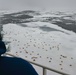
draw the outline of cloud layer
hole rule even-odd
[[[18,10],[31,9],[36,9],[45,10],[43,9],[48,10],[68,10],[66,11],[70,10],[73,11],[74,10],[75,12],[76,8],[75,9],[76,5],[75,2],[76,4],[76,0],[0,0],[0,10]]]

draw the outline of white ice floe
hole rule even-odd
[[[29,60],[46,66],[63,72],[68,73],[71,75],[76,75],[76,34],[71,31],[66,30],[53,24],[42,22],[31,22],[29,23],[23,23],[23,24],[28,26],[26,27],[22,27],[17,24],[10,24],[12,23],[4,25],[3,26],[3,32],[5,33],[4,36],[3,40],[5,41],[9,41],[11,42],[10,45],[10,49],[9,53],[13,54],[22,58],[28,59]],[[59,31],[44,31],[39,28],[39,27],[43,26],[56,29],[57,30]],[[39,74],[40,75],[42,74],[40,70],[40,68],[34,67],[38,70],[37,71]],[[47,75],[58,75],[56,74],[51,72],[47,72]],[[67,33],[69,34],[66,34]]]

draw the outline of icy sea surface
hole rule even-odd
[[[1,23],[3,26],[3,32],[2,30],[3,36],[3,40],[6,41],[10,41],[10,42],[7,46],[10,50],[7,52],[14,55],[34,62],[57,70],[65,73],[69,73],[71,75],[76,75],[76,32],[75,27],[76,29],[76,24],[75,20],[76,20],[75,14],[71,13],[71,14],[57,12],[53,13],[49,12],[49,13],[44,12],[46,13],[41,12],[29,11],[29,13],[27,12],[22,12],[14,13],[8,14],[10,13],[4,14],[0,17],[2,18]],[[34,66],[37,71],[39,75],[42,75],[42,69],[38,67]],[[58,74],[48,71],[47,70],[47,75],[58,75]]]

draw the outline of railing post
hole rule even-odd
[[[43,68],[43,75],[46,75],[46,70],[47,69]]]

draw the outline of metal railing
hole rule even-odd
[[[29,62],[30,63],[42,68],[43,70],[43,75],[47,75],[47,70],[57,73],[63,75],[71,75],[66,73],[65,73],[51,68],[44,66],[34,62],[30,61],[26,59],[23,59]],[[5,55],[8,55],[14,57],[18,57],[14,55],[9,53],[5,53]]]

